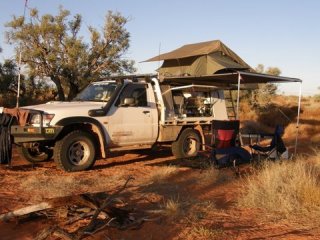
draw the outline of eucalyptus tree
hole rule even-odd
[[[71,99],[84,87],[90,82],[101,79],[115,73],[130,73],[134,71],[134,62],[125,58],[129,45],[130,35],[126,28],[128,20],[119,13],[110,11],[106,15],[103,27],[99,30],[91,26],[88,27],[89,39],[79,35],[82,23],[82,17],[78,14],[71,16],[70,11],[64,9],[60,6],[59,13],[55,16],[50,14],[40,15],[37,9],[30,9],[30,17],[25,19],[23,16],[14,16],[12,20],[5,25],[10,29],[6,33],[8,43],[15,45],[17,58],[21,50],[22,63],[27,65],[28,73],[41,79],[51,78],[56,87],[59,100]]]

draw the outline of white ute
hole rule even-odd
[[[26,159],[31,162],[43,161],[53,156],[57,166],[67,171],[79,171],[88,169],[93,166],[96,159],[107,158],[107,151],[117,151],[152,148],[156,144],[171,144],[173,154],[178,158],[191,157],[197,154],[205,138],[206,132],[210,131],[212,119],[228,119],[223,90],[217,88],[213,86],[161,82],[153,75],[120,76],[109,80],[89,84],[72,102],[50,102],[46,104],[23,107],[30,111],[26,126],[15,125],[10,129],[15,142]]]

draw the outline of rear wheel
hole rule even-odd
[[[53,153],[51,149],[39,149],[39,147],[34,147],[28,148],[23,146],[19,146],[21,147],[18,147],[18,152],[29,162],[33,163],[45,161],[51,159],[53,155]]]
[[[191,128],[183,130],[176,142],[175,140],[172,144],[172,151],[173,155],[177,158],[182,158],[193,157],[197,155],[200,148],[200,138],[196,131],[192,129],[189,129]]]
[[[90,133],[78,130],[77,130],[68,134],[62,139],[55,144],[54,153],[54,160],[58,167],[66,171],[80,171],[90,169],[94,165],[96,152],[95,147],[95,142],[93,137]]]

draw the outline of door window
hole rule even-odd
[[[147,94],[146,90],[147,86],[146,84],[128,84],[123,91],[120,96],[116,104],[118,106],[124,103],[124,99],[127,98],[132,98],[134,99],[134,103],[129,106],[135,106],[144,107],[148,106],[147,98]]]

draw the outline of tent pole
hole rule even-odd
[[[237,101],[236,116],[237,121],[239,118],[239,109],[240,93],[240,84],[241,76],[239,72],[238,75],[238,82],[237,97]]]
[[[296,137],[295,141],[294,156],[296,155],[297,151],[298,140],[299,130],[300,114],[301,105],[302,89],[302,82],[300,82],[299,96],[298,105],[297,121],[296,124]]]

